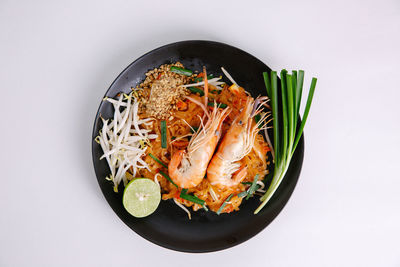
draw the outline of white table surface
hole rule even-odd
[[[194,3],[186,1],[11,1],[0,1],[0,51],[1,123],[0,266],[229,266],[343,266],[400,266],[400,108],[400,4],[399,0],[387,1],[202,1]],[[129,229],[114,213],[105,200],[96,181],[91,160],[91,136],[93,121],[101,98],[115,77],[131,62],[148,51],[165,44],[187,39],[204,39],[224,42],[248,51],[274,69],[301,68],[306,70],[306,77],[317,76],[319,80],[312,108],[305,131],[306,145],[304,165],[298,185],[286,207],[268,227],[249,241],[227,250],[204,254],[187,254],[164,249],[145,240]]]

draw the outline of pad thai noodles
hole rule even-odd
[[[172,64],[166,64],[147,72],[145,80],[128,94],[121,93],[114,97],[103,99],[114,106],[114,116],[107,120],[103,118],[103,126],[96,140],[101,146],[104,152],[103,158],[110,168],[110,175],[106,178],[111,181],[117,193],[120,184],[126,185],[129,181],[137,177],[145,177],[151,179],[159,185],[163,200],[170,200],[181,208],[191,217],[191,211],[203,209],[218,213],[228,213],[239,210],[241,203],[256,194],[265,193],[263,180],[269,172],[269,165],[272,160],[271,145],[266,130],[268,124],[272,119],[267,96],[253,98],[244,88],[240,87],[226,70],[222,68],[223,76],[215,76],[204,68],[196,73],[186,69],[180,62]]]

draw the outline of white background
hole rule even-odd
[[[400,6],[399,0],[365,1],[195,1],[5,1],[0,1],[0,50],[1,126],[0,262],[0,266],[344,266],[400,266],[400,113],[399,108],[400,86]],[[204,39],[224,42],[248,51],[274,69],[299,68],[306,70],[306,77],[318,76],[317,91],[305,131],[306,149],[303,169],[297,188],[281,214],[263,231],[249,241],[228,250],[205,254],[179,253],[156,246],[140,237],[123,224],[107,204],[96,181],[91,160],[91,134],[94,117],[103,94],[117,75],[137,57],[164,44],[187,39]]]

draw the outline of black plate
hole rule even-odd
[[[304,139],[302,138],[295,153],[288,171],[282,183],[270,201],[258,215],[252,214],[259,204],[258,196],[242,203],[240,211],[229,214],[216,215],[215,213],[202,210],[192,213],[192,220],[188,220],[187,214],[178,207],[171,201],[162,201],[156,212],[145,218],[138,219],[128,214],[122,204],[122,193],[114,193],[112,185],[105,178],[109,173],[108,165],[105,160],[99,161],[102,151],[96,142],[92,141],[92,151],[94,166],[98,182],[103,193],[109,204],[122,221],[138,234],[151,242],[170,249],[187,252],[211,252],[231,247],[247,240],[261,231],[276,217],[286,204],[294,189],[300,173],[304,154]],[[163,46],[144,55],[128,66],[116,79],[107,91],[106,96],[113,97],[119,92],[129,92],[131,87],[134,87],[143,80],[147,71],[165,63],[182,62],[186,68],[201,71],[203,66],[206,66],[208,73],[221,74],[220,66],[225,67],[236,81],[254,96],[266,94],[261,72],[270,70],[265,64],[253,56],[237,48],[221,43],[209,41],[184,41]],[[112,117],[113,111],[111,103],[101,102],[94,124],[93,135],[93,141],[102,125],[99,115],[108,118]]]

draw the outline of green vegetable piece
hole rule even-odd
[[[276,72],[272,71],[271,76],[270,83],[264,72],[265,84],[267,92],[271,92],[271,99],[273,119],[274,134],[275,162],[272,180],[267,192],[260,198],[262,202],[258,208],[253,212],[256,214],[262,209],[271,198],[276,191],[283,179],[289,167],[290,162],[303,132],[304,127],[307,120],[315,90],[317,79],[313,77],[311,84],[302,121],[297,131],[297,120],[299,113],[304,77],[304,71],[293,71],[291,75],[287,73],[286,69],[281,71],[282,113],[282,119],[278,114],[278,106],[277,81]],[[280,138],[279,131],[279,125],[283,125],[283,138]]]
[[[204,96],[204,91],[196,87],[191,87],[187,88],[193,93],[197,93],[201,95],[199,96]]]
[[[256,190],[258,178],[259,178],[259,174],[256,174],[253,181],[251,185],[247,191],[248,195],[247,193],[246,200],[247,200],[253,195]]]
[[[167,130],[166,121],[164,120],[162,121],[161,122],[161,144],[162,148],[167,148]]]
[[[240,192],[237,196],[240,198],[245,197],[247,195],[247,191],[242,191],[244,192]]]
[[[148,155],[154,160],[161,165],[166,168],[168,168],[168,166],[163,163],[163,162],[153,155],[154,154],[149,153]]]
[[[228,201],[229,202],[233,196],[233,194],[230,194],[224,202],[220,207],[217,212],[218,215],[220,215],[220,214],[225,207]]]
[[[193,71],[186,69],[173,66],[170,69],[170,71],[175,73],[187,76],[191,76],[193,73]]]
[[[172,180],[168,175],[160,170],[159,173],[163,176],[176,187],[178,188],[178,187]]]
[[[226,104],[222,103],[217,103],[217,107],[220,108],[225,108],[228,106]],[[208,102],[208,106],[210,106],[214,107],[214,105],[215,107],[214,102]]]
[[[205,201],[195,196],[187,194],[187,189],[182,189],[181,193],[180,194],[180,198],[187,200],[194,203],[199,204],[203,206],[204,206],[205,202]]]

